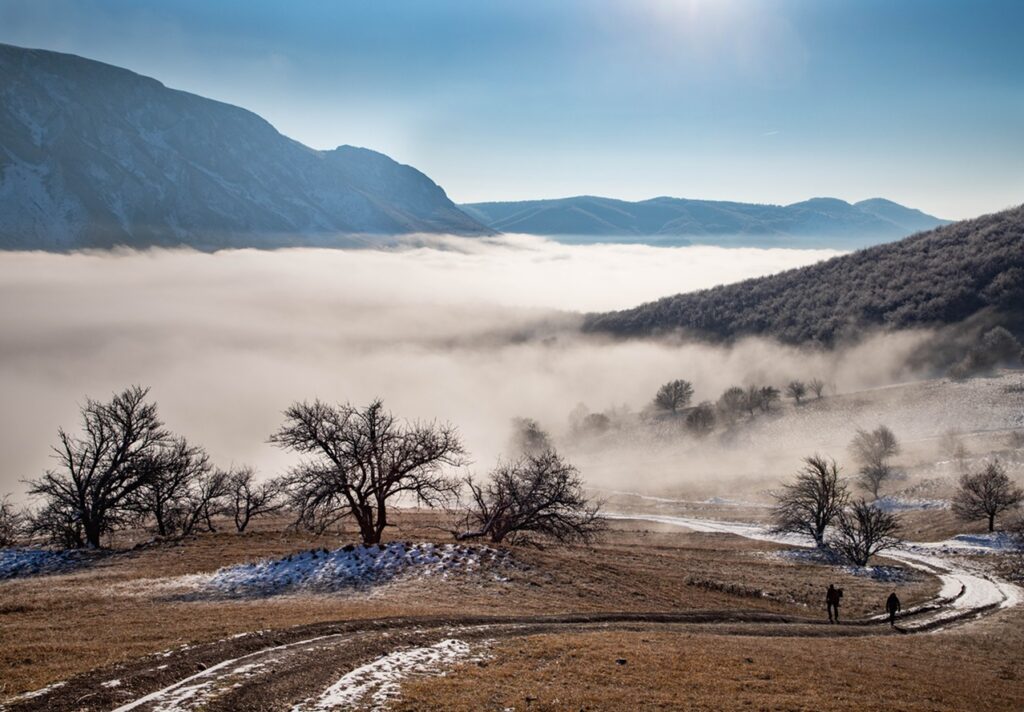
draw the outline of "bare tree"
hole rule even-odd
[[[229,481],[228,513],[232,515],[238,533],[243,533],[252,519],[258,517],[278,512],[283,508],[284,481],[280,479],[271,479],[258,484],[254,481],[255,469],[248,467],[244,467],[229,473]]]
[[[510,451],[516,456],[544,452],[552,447],[549,434],[542,428],[535,419],[518,417],[512,419],[513,432],[510,442]]]
[[[181,533],[186,524],[193,519],[190,514],[194,492],[200,480],[213,469],[206,451],[199,447],[190,445],[184,438],[177,437],[166,444],[140,457],[136,467],[142,479],[142,484],[131,499],[130,506],[144,521],[151,517],[159,536],[173,536]]]
[[[850,451],[858,461],[864,464],[883,462],[900,453],[900,446],[896,437],[890,428],[883,424],[872,431],[867,431],[863,429],[858,429],[850,445]]]
[[[763,408],[763,394],[761,388],[755,385],[751,385],[745,392],[744,405],[750,416],[753,417],[756,409]]]
[[[765,386],[760,389],[760,408],[766,413],[771,411],[773,406],[780,400],[781,394],[779,390],[772,386]]]
[[[715,412],[714,408],[710,402],[706,401],[696,406],[688,412],[685,421],[687,428],[691,431],[699,435],[704,435],[712,431],[715,425]]]
[[[848,561],[857,566],[867,566],[871,557],[883,550],[897,546],[901,540],[897,537],[900,527],[898,518],[892,514],[861,499],[851,503],[850,506],[840,511],[837,516],[836,533],[831,542],[832,547],[841,553]]]
[[[53,545],[64,549],[75,548],[84,546],[84,532],[81,521],[75,509],[58,501],[50,500],[32,514],[28,522],[28,531],[30,535],[41,537]]]
[[[808,382],[808,387],[815,395],[815,399],[822,399],[826,385],[824,381],[819,378],[815,377]]]
[[[735,421],[740,414],[747,409],[747,404],[746,393],[743,388],[734,386],[727,389],[720,397],[717,403],[717,409],[727,421],[731,423]]]
[[[39,479],[29,482],[29,493],[46,499],[46,521],[64,521],[63,532],[75,546],[99,547],[103,536],[131,516],[130,500],[145,483],[144,469],[138,466],[143,459],[168,441],[170,436],[157,416],[156,404],[145,402],[149,389],[133,386],[114,396],[107,404],[89,399],[81,409],[83,434],[75,436],[62,429],[58,431],[59,445],[53,448],[59,466]]]
[[[863,465],[858,471],[856,482],[860,488],[870,493],[875,500],[879,499],[879,494],[882,487],[885,483],[896,477],[896,472],[888,465],[884,463],[871,463],[873,464]]]
[[[454,428],[447,425],[399,423],[378,399],[364,408],[358,409],[348,404],[332,406],[319,401],[294,404],[285,411],[286,424],[269,439],[273,444],[311,457],[292,469],[288,478],[289,500],[298,513],[300,523],[321,533],[345,516],[351,516],[357,521],[364,544],[379,544],[384,529],[388,526],[387,508],[389,500],[401,495],[414,496],[419,502],[432,505],[456,493],[459,484],[444,474],[444,467],[463,465],[464,449]]]
[[[7,547],[14,546],[24,533],[25,529],[26,518],[23,512],[19,510],[10,502],[9,495],[5,495],[0,501],[0,547]]]
[[[230,492],[229,472],[218,469],[209,469],[203,473],[194,481],[186,501],[185,517],[181,525],[181,535],[188,535],[198,531],[201,524],[210,532],[217,531],[213,522],[213,516],[224,512],[226,500]]]
[[[599,505],[589,501],[584,494],[582,479],[577,469],[565,461],[553,449],[544,453],[527,456],[515,461],[499,464],[491,474],[488,482],[483,485],[467,480],[472,499],[464,531],[454,532],[458,540],[486,536],[496,543],[528,534],[535,534],[561,541],[589,541],[603,529],[604,522],[599,513]]]
[[[816,455],[804,459],[805,466],[797,473],[794,483],[783,486],[783,491],[776,496],[777,502],[773,514],[774,531],[806,534],[812,538],[819,547],[824,545],[825,531],[846,505],[848,498],[847,486],[840,477],[838,466],[834,460],[829,461],[820,456]]]
[[[797,405],[799,405],[807,392],[807,386],[803,381],[793,380],[787,385],[786,390],[787,395],[794,400]]]
[[[858,429],[849,447],[851,453],[860,464],[859,475],[857,481],[859,486],[872,494],[877,500],[881,488],[886,482],[896,477],[897,473],[889,464],[889,460],[900,452],[900,446],[894,433],[886,425],[879,425],[874,431]]]
[[[214,467],[204,449],[190,444],[183,438],[175,437],[167,444],[141,458],[138,467],[143,483],[131,500],[130,506],[143,523],[152,521],[159,536],[185,536],[200,530],[215,531],[213,518],[224,510],[226,497],[229,491],[227,473]]]
[[[988,531],[994,531],[995,519],[997,515],[1018,507],[1024,500],[1024,490],[1012,483],[1000,461],[994,461],[987,464],[984,470],[975,474],[968,474],[961,476],[959,489],[952,500],[952,510],[960,518],[966,521],[987,519]]]
[[[681,410],[688,406],[692,398],[694,391],[692,384],[688,381],[682,379],[678,379],[673,381],[666,383],[659,388],[654,400],[654,405],[656,409],[664,413],[675,415]]]

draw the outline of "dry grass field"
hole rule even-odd
[[[397,709],[405,711],[436,709],[473,711],[494,710],[805,710],[809,711],[880,710],[932,711],[937,710],[1020,710],[1024,699],[1024,616],[1018,611],[998,615],[963,628],[922,635],[855,637],[756,637],[687,631],[593,632],[559,635],[539,635],[499,641],[490,646],[487,663],[460,666],[445,676],[405,682]]]
[[[348,621],[400,616],[459,615],[526,615],[608,611],[649,611],[745,610],[820,617],[823,590],[831,580],[846,590],[846,615],[852,618],[879,612],[891,585],[821,565],[790,560],[773,554],[782,547],[729,536],[694,533],[661,525],[622,521],[614,523],[604,540],[594,547],[516,547],[511,551],[515,566],[502,581],[473,576],[402,580],[343,592],[232,599],[173,596],[164,584],[170,579],[265,557],[278,557],[320,546],[335,547],[347,539],[282,532],[283,521],[265,521],[244,536],[223,532],[117,552],[73,572],[0,581],[0,669],[4,696],[11,696],[86,672],[168,649],[222,639],[239,633],[335,621]],[[395,534],[408,539],[439,538],[433,514],[405,513]],[[906,604],[934,596],[938,580],[917,572],[899,588]]]

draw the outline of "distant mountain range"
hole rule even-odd
[[[314,150],[282,135],[263,119],[244,109],[165,87],[159,82],[127,70],[72,55],[0,44],[0,249],[63,250],[90,247],[187,245],[201,249],[296,246],[354,246],[379,243],[386,236],[414,233],[444,233],[472,236],[515,231],[548,236],[567,242],[627,242],[849,248],[896,239],[944,223],[939,219],[880,198],[851,204],[830,197],[784,206],[663,198],[633,203],[605,198],[587,197],[456,206],[439,186],[419,171],[368,149],[343,146],[331,151]]]
[[[256,114],[240,108],[168,88],[157,81],[117,67],[71,55],[0,45],[0,248],[61,250],[85,247],[168,245],[189,245],[200,248],[362,244],[370,236],[420,232],[484,235],[493,231],[465,214],[423,173],[370,150],[345,145],[333,151],[316,151],[284,136]]]
[[[660,244],[713,244],[729,246],[778,246],[855,248],[892,240],[945,224],[944,220],[881,198],[866,200],[853,204],[834,198],[817,198],[784,206],[661,197],[638,202],[631,202],[599,197],[581,196],[564,199],[463,204],[459,206],[468,214],[497,231],[552,236],[571,242],[627,241]]]
[[[1024,206],[952,224],[885,245],[876,246],[802,268],[706,290],[672,296],[627,310],[587,316],[584,331],[622,336],[653,336],[679,333],[718,341],[753,335],[770,336],[786,342],[831,344],[846,337],[855,337],[867,329],[896,329],[956,324],[988,313],[1019,334],[1024,333]]]

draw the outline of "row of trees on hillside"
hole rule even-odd
[[[66,547],[98,547],[103,537],[117,529],[150,521],[157,535],[180,536],[214,528],[213,518],[230,513],[238,530],[243,532],[251,518],[280,509],[279,484],[273,481],[256,485],[253,471],[248,468],[221,469],[214,466],[205,450],[170,432],[158,416],[156,404],[147,401],[148,390],[134,385],[105,402],[89,399],[81,409],[81,430],[77,433],[60,429],[53,455],[57,465],[29,484],[29,493],[44,500],[42,508],[31,517],[20,517],[34,531]]]
[[[818,547],[831,547],[853,564],[864,567],[874,555],[899,543],[900,522],[896,515],[884,509],[877,503],[851,497],[848,484],[835,461],[816,455],[804,459],[804,466],[790,483],[785,484],[776,496],[776,505],[773,511],[774,531],[807,535]],[[966,521],[987,520],[988,530],[993,531],[997,516],[1020,506],[1024,499],[1024,491],[1010,480],[1004,467],[995,460],[978,473],[962,475],[952,506],[954,513]]]
[[[666,425],[679,426],[698,436],[709,434],[720,425],[731,428],[742,418],[754,418],[759,414],[767,414],[773,412],[784,396],[790,397],[797,406],[813,396],[816,400],[823,398],[827,385],[821,378],[806,380],[791,380],[782,390],[772,385],[753,384],[748,386],[736,386],[726,389],[716,401],[707,400],[694,404],[693,399],[695,390],[692,382],[685,379],[675,379],[661,385],[648,405],[638,416],[624,406],[601,412],[591,412],[581,402],[568,416],[573,437],[586,439],[600,436],[613,431],[628,429],[633,422],[662,426]]]
[[[688,429],[698,434],[703,434],[712,431],[719,421],[731,425],[745,414],[752,418],[758,413],[770,413],[782,399],[783,391],[770,385],[733,386],[724,391],[716,402],[705,401],[693,406],[694,385],[689,381],[684,379],[675,379],[660,386],[651,404],[651,410],[656,417],[663,419],[680,419]],[[784,393],[799,406],[812,392],[818,400],[823,397],[826,384],[820,379],[814,378],[809,381],[792,380],[785,386]]]
[[[514,460],[497,464],[486,482],[456,478],[449,471],[467,464],[465,451],[456,430],[448,424],[399,422],[378,399],[364,408],[320,402],[295,403],[285,411],[285,424],[270,437],[270,442],[303,458],[284,476],[260,482],[251,468],[219,469],[203,449],[167,430],[145,388],[130,387],[107,402],[88,400],[81,410],[81,432],[60,431],[54,453],[58,465],[28,485],[30,493],[43,501],[40,509],[31,515],[16,511],[7,500],[0,501],[0,546],[7,545],[26,529],[63,547],[99,547],[107,535],[130,526],[148,526],[161,536],[180,536],[215,528],[215,518],[228,516],[242,533],[253,519],[288,508],[301,525],[321,533],[343,519],[355,520],[364,544],[377,544],[390,521],[389,509],[396,501],[448,506],[458,512],[457,538],[487,537],[496,542],[537,534],[563,540],[588,540],[603,527],[598,506],[585,498],[580,473],[554,450],[543,431],[531,420],[519,424],[520,442]],[[469,504],[461,506],[460,494],[469,489]]]

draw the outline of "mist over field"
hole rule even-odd
[[[0,388],[5,400],[0,413],[0,491],[22,492],[20,480],[36,476],[49,465],[48,452],[59,426],[77,428],[77,407],[87,395],[102,399],[131,382],[149,386],[168,427],[207,447],[217,464],[251,463],[270,476],[293,460],[265,443],[281,421],[281,411],[294,400],[315,398],[364,404],[377,395],[401,417],[449,420],[461,430],[477,471],[487,470],[506,447],[512,416],[534,417],[557,435],[567,430],[569,412],[580,402],[595,410],[624,406],[642,410],[662,382],[685,377],[696,385],[695,401],[714,399],[729,385],[818,376],[844,390],[888,383],[907,376],[902,358],[920,342],[922,334],[898,334],[871,340],[849,351],[809,353],[764,340],[745,340],[730,348],[694,344],[610,341],[576,335],[577,311],[620,308],[660,296],[800,266],[831,256],[831,251],[771,250],[605,245],[569,246],[531,237],[514,236],[491,239],[422,238],[404,250],[181,251],[57,254],[7,253],[0,255]]]

